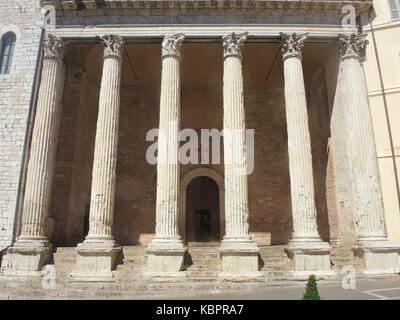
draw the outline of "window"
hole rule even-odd
[[[16,38],[15,34],[11,32],[9,32],[4,35],[1,42],[2,42],[1,52],[0,59],[0,74],[9,74],[11,68],[14,50],[15,46]]]
[[[392,19],[400,19],[400,0],[389,0],[389,3],[391,14]]]

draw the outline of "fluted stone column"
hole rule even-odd
[[[113,222],[115,193],[116,171],[119,119],[121,70],[124,41],[118,35],[106,35],[101,38],[105,46],[104,51],[103,73],[101,84],[94,154],[89,222],[89,232],[84,242],[77,246],[77,270],[72,274],[73,278],[89,280],[107,279],[112,281],[113,277],[112,269],[116,256],[120,249],[114,239],[113,234]]]
[[[15,274],[35,274],[42,269],[51,252],[51,245],[48,240],[45,233],[46,219],[48,214],[55,158],[60,115],[61,111],[61,102],[64,79],[64,67],[63,63],[64,47],[62,40],[47,33],[44,42],[43,65],[35,119],[27,172],[25,195],[23,204],[22,223],[21,233],[14,245],[7,251],[10,256],[6,273]]]
[[[159,139],[158,148],[157,176],[156,215],[156,225],[155,236],[147,248],[148,258],[148,273],[162,273],[171,276],[181,276],[182,274],[177,272],[183,269],[183,259],[185,250],[179,232],[179,186],[180,180],[178,155],[179,141],[180,115],[180,71],[181,49],[184,38],[184,34],[177,34],[173,35],[166,35],[162,43],[162,71],[160,105]]]
[[[241,49],[247,37],[247,33],[239,34],[232,33],[223,37],[224,61],[223,89],[224,109],[223,129],[224,133],[224,157],[225,179],[225,211],[226,233],[221,243],[220,251],[222,260],[222,271],[220,275],[227,278],[232,277],[260,277],[258,262],[258,248],[249,235],[248,216],[249,218],[247,176],[246,165],[246,133],[242,65],[242,54]]]
[[[340,49],[340,64],[338,78],[337,93],[335,99],[335,104],[344,104],[347,108],[348,141],[352,172],[351,178],[355,194],[354,199],[357,221],[357,231],[358,247],[356,251],[363,260],[363,272],[367,274],[394,273],[399,273],[398,258],[398,247],[387,239],[384,222],[384,214],[382,200],[382,194],[378,167],[377,163],[375,143],[371,116],[369,111],[367,94],[362,67],[362,63],[367,43],[366,35],[354,35],[348,36],[341,35],[339,39]]]
[[[330,267],[330,247],[328,243],[322,241],[318,233],[317,227],[313,177],[312,159],[307,107],[302,64],[302,48],[308,35],[285,34],[281,33],[283,62],[285,83],[285,96],[288,139],[289,168],[290,176],[293,229],[292,238],[289,245],[289,252],[294,261],[294,277],[306,277],[311,274],[320,276],[333,274]]]

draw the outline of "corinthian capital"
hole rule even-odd
[[[62,59],[64,55],[65,52],[65,48],[64,43],[61,39],[54,36],[50,34],[46,34],[45,36],[44,43],[44,59]]]
[[[241,48],[244,44],[245,40],[246,42],[248,32],[243,33],[241,34],[237,34],[233,32],[233,33],[224,36],[223,39],[224,58],[231,56],[235,56],[240,57],[242,56]]]
[[[304,47],[304,43],[308,36],[308,33],[304,34],[298,35],[295,33],[290,34],[286,34],[281,32],[280,34],[281,36],[281,47],[283,60],[285,60],[289,58],[296,57],[301,59],[302,57],[302,48]]]
[[[181,48],[185,37],[184,34],[180,33],[181,34],[167,35],[165,36],[163,41],[162,44],[162,55],[163,57],[174,56],[180,58],[181,56]]]
[[[120,58],[122,58],[123,49],[124,45],[124,41],[120,36],[116,35],[104,35],[100,37],[105,47],[104,48],[104,58],[112,56]]]
[[[339,42],[341,59],[343,60],[351,58],[355,58],[361,60],[359,61],[364,61],[366,47],[369,42],[366,39],[367,35],[360,35],[352,34],[349,36],[339,35]]]

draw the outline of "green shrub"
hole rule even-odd
[[[311,275],[308,280],[305,293],[304,293],[302,301],[303,300],[321,300],[318,290],[317,285],[317,283],[314,275]]]

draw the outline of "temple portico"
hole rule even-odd
[[[71,26],[67,24],[46,30],[40,84],[26,176],[20,235],[8,251],[6,275],[39,275],[59,247],[76,247],[76,262],[68,280],[75,282],[114,282],[117,266],[128,260],[122,248],[129,246],[145,247],[143,276],[153,281],[172,281],[188,277],[187,261],[220,259],[219,279],[238,281],[265,281],[263,250],[270,246],[285,246],[285,253],[291,262],[290,278],[305,279],[311,274],[324,278],[337,276],[332,261],[332,249],[340,247],[361,264],[360,272],[368,275],[398,273],[398,247],[387,239],[373,133],[362,69],[367,41],[355,28],[344,29],[338,25],[263,25],[248,23],[237,25],[209,24],[100,26],[95,27]],[[202,258],[190,251],[191,246],[211,245],[219,251]],[[182,153],[196,162],[181,163],[182,149],[189,138],[197,139],[194,147]],[[214,130],[219,134],[217,148],[210,144],[214,138],[198,135],[203,129]],[[157,155],[157,161],[150,160],[152,152]],[[151,129],[159,129],[157,138]]]

